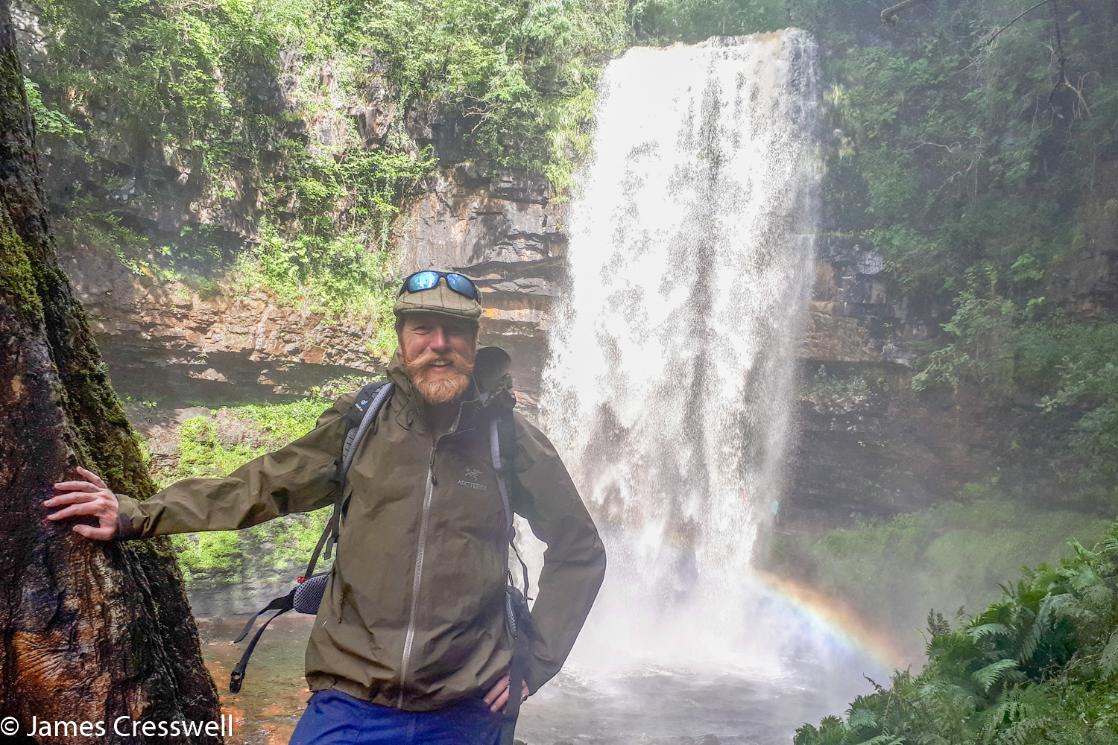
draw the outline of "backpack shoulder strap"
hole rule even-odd
[[[516,535],[512,500],[514,484],[518,483],[515,474],[516,428],[512,410],[509,408],[500,410],[491,417],[489,427],[491,460],[497,477],[498,489],[501,497],[505,520],[507,540],[520,565],[525,596],[529,589],[527,568],[515,544]]]
[[[375,420],[394,389],[391,383],[380,381],[367,384],[361,388],[352,406],[344,413],[345,433],[342,450],[336,462],[335,485],[335,500],[331,516],[318,541],[303,577],[308,578],[312,576],[320,554],[325,548],[325,559],[330,557],[332,547],[340,536],[340,524],[344,506],[346,478],[358,445],[371,428],[375,429]]]
[[[366,385],[360,391],[352,407],[346,415],[346,434],[341,453],[337,463],[335,503],[331,519],[333,534],[332,543],[336,543],[340,534],[340,524],[344,507],[344,497],[347,475],[359,445],[371,428],[375,431],[375,422],[381,409],[393,391],[393,384],[386,382],[375,382]],[[327,545],[327,558],[330,553]]]
[[[506,526],[506,532],[509,540],[513,540],[513,522],[514,516],[512,507],[510,483],[514,473],[515,425],[511,409],[501,409],[491,416],[489,422],[489,441],[491,461],[497,476],[498,488],[501,497]]]
[[[358,443],[363,438],[369,427],[374,425],[378,413],[391,394],[393,386],[390,382],[379,381],[367,384],[361,388],[353,404],[344,416],[346,423],[346,434],[340,458],[337,462],[338,470],[335,479],[339,488],[338,500],[344,485],[346,476]]]

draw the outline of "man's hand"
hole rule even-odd
[[[43,506],[54,511],[47,515],[47,519],[54,521],[77,517],[94,517],[99,522],[97,526],[80,523],[72,526],[73,531],[87,538],[102,541],[113,540],[117,531],[118,501],[115,495],[98,475],[79,466],[76,470],[83,480],[66,481],[53,484],[56,494],[43,502]]]
[[[485,704],[489,705],[491,711],[495,713],[500,713],[504,712],[509,696],[509,675],[504,675],[484,697]],[[528,687],[526,682],[522,681],[521,702],[527,699],[529,695]]]

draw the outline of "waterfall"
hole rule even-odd
[[[632,49],[605,69],[591,158],[570,211],[569,286],[554,318],[541,401],[541,420],[571,471],[602,532],[610,555],[607,579],[576,657],[683,664],[738,656],[755,662],[765,651],[763,625],[751,596],[753,556],[780,503],[792,434],[796,354],[810,290],[819,170],[816,131],[817,100],[814,44],[806,32],[793,30],[763,35],[713,39],[699,45]]]

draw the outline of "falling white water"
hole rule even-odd
[[[817,180],[815,46],[806,33],[792,30],[766,35],[718,39],[694,46],[632,49],[606,68],[591,161],[582,178],[580,194],[570,208],[569,290],[555,318],[541,404],[543,423],[574,476],[605,538],[610,559],[606,584],[574,658],[581,664],[606,661],[613,666],[649,661],[669,666],[730,662],[773,670],[763,657],[772,647],[752,599],[751,565],[755,548],[780,503],[791,436],[796,351],[810,286]]]

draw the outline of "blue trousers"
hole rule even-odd
[[[491,712],[481,698],[467,700],[440,710],[428,712],[411,712],[373,704],[328,688],[314,693],[292,736],[289,745],[496,745],[499,741],[502,716]]]

